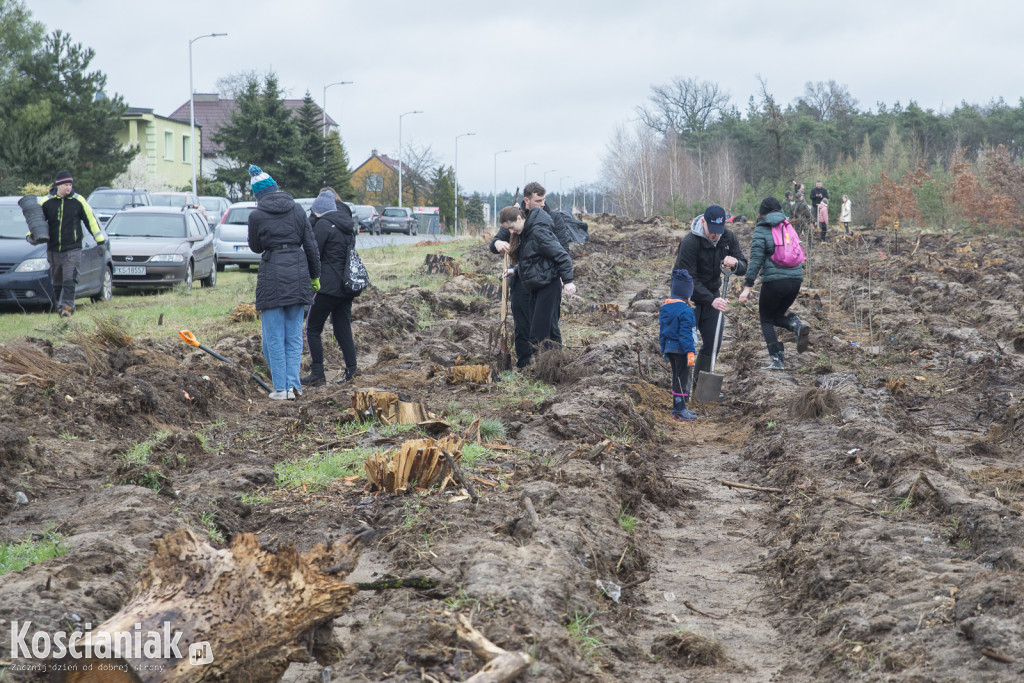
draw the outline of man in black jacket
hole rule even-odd
[[[724,312],[728,305],[727,292],[721,292],[721,270],[723,266],[730,269],[737,275],[746,274],[747,262],[735,234],[725,227],[726,212],[721,206],[710,205],[704,214],[693,219],[690,233],[680,243],[672,271],[684,269],[693,277],[694,290],[690,300],[695,304],[695,316],[702,343],[696,362],[693,386],[700,371],[710,371],[714,347],[715,334],[718,330],[719,312]]]
[[[49,238],[47,246],[47,258],[50,266],[53,291],[53,306],[62,318],[73,314],[75,307],[75,297],[82,257],[83,233],[82,225],[86,225],[98,243],[105,243],[105,237],[91,208],[82,196],[73,191],[73,179],[70,171],[62,170],[55,175],[54,185],[48,196],[40,199],[43,212],[49,226]]]

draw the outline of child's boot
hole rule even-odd
[[[694,421],[697,417],[696,413],[687,409],[685,401],[686,397],[683,395],[673,395],[673,406],[672,416],[676,419],[683,421]]]

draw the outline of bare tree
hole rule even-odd
[[[631,131],[622,125],[617,126],[610,141],[607,145],[603,163],[602,182],[608,186],[620,211],[633,216],[651,216],[658,210],[657,193],[661,179],[659,151],[659,142],[653,130],[644,124],[636,124]]]
[[[236,99],[237,94],[245,90],[248,83],[252,81],[259,83],[265,82],[266,73],[261,73],[255,70],[249,70],[226,75],[217,79],[215,86],[220,96],[225,99]]]
[[[846,85],[841,85],[831,78],[827,83],[820,81],[813,83],[809,81],[805,84],[805,92],[804,97],[798,99],[798,103],[803,104],[811,110],[817,121],[834,120],[854,111],[858,101],[852,97]]]
[[[707,181],[709,173],[706,149],[708,138],[708,125],[714,121],[728,104],[730,96],[715,83],[691,78],[686,79],[677,77],[667,86],[652,86],[651,107],[641,105],[637,110],[640,120],[654,130],[666,135],[678,136],[686,148],[695,152],[699,178],[702,184],[701,198],[708,199]]]

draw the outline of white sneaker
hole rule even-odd
[[[269,393],[268,398],[271,400],[286,400],[291,398],[290,391],[285,391],[273,391]]]
[[[287,399],[290,400],[296,400],[297,397],[296,392],[297,390],[293,388],[289,388],[287,391]],[[301,395],[301,392],[299,392],[299,395]]]

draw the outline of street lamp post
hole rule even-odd
[[[547,186],[546,177],[548,173],[557,171],[557,169],[551,169],[543,172],[543,182],[545,189],[546,190],[547,190]]]
[[[536,166],[541,165],[537,162],[530,162],[524,165],[524,187],[528,182],[527,169],[531,166]]]
[[[567,178],[571,179],[573,177],[570,175],[566,175],[561,177],[560,176],[559,185],[559,210],[562,210],[562,200],[563,196],[562,187],[562,181]]]
[[[455,136],[455,157],[454,180],[455,190],[454,229],[454,234],[458,236],[458,211],[460,200],[460,196],[458,188],[458,138],[466,136],[474,136],[476,133],[465,133]]]
[[[327,88],[337,85],[341,85],[354,84],[350,81],[340,81],[325,85],[323,88],[322,110],[323,128],[323,162],[322,173],[324,185],[326,183],[326,147],[327,125],[326,100]]]
[[[210,34],[205,34],[189,40],[189,78],[190,100],[191,146],[192,186],[193,195],[198,198],[195,141],[194,91],[193,83],[192,52],[192,44],[200,39],[208,37],[219,37],[226,36],[226,33],[212,33]]]
[[[402,149],[402,118],[407,115],[424,113],[420,110],[415,110],[401,114],[399,118],[399,157],[398,161],[399,169],[399,180],[398,205],[400,209],[403,205],[403,172]]]
[[[496,189],[496,180],[497,158],[500,154],[512,152],[511,148],[494,153],[494,177],[492,193],[494,213],[492,219],[495,230],[497,229],[497,212]]]

